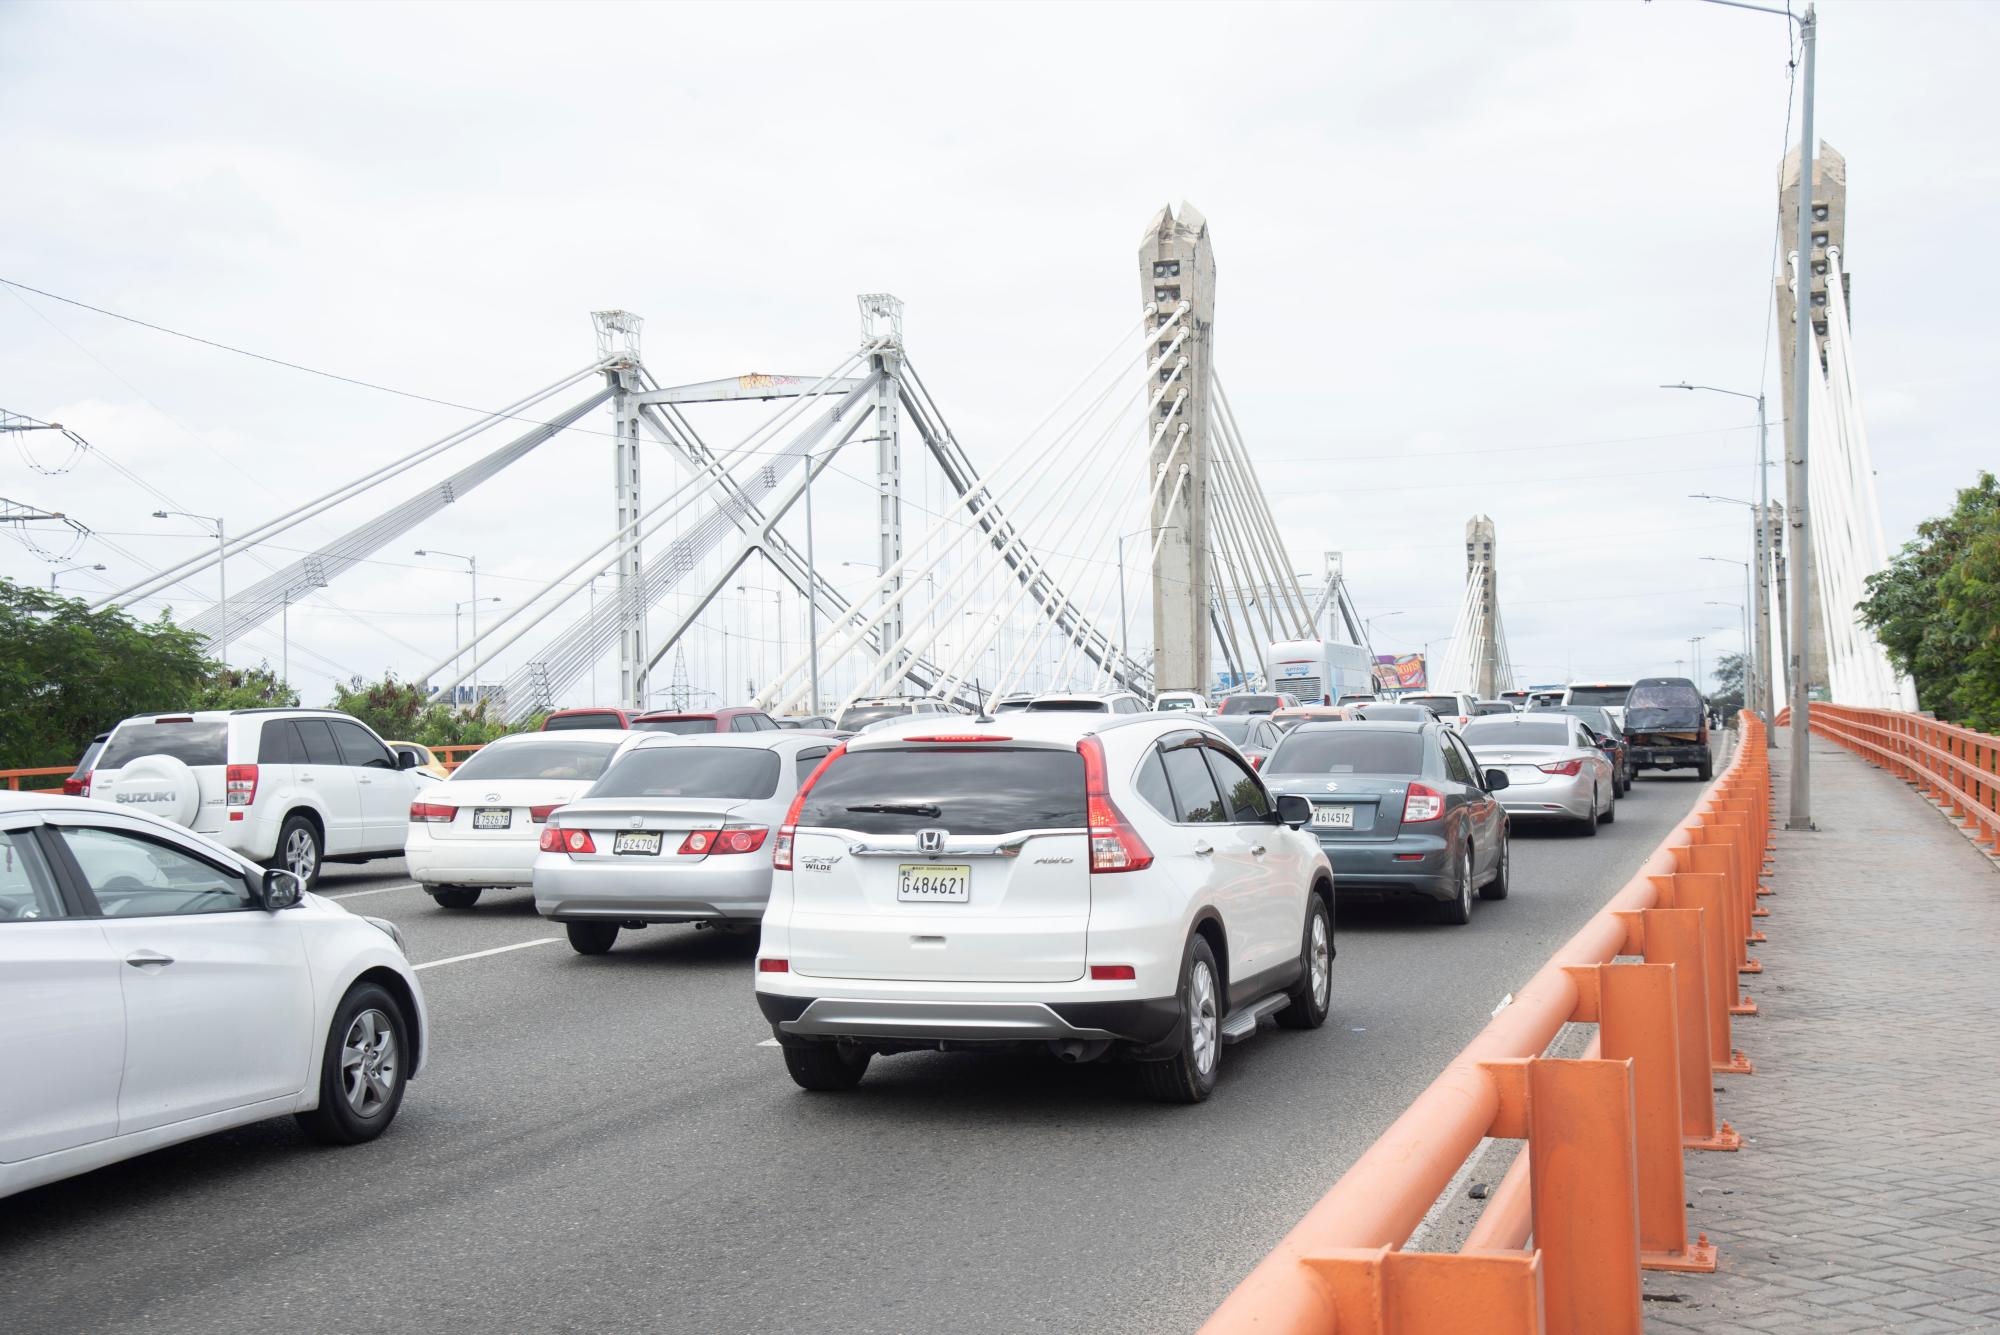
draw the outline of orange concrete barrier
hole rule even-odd
[[[1975,840],[1989,852],[2000,853],[2000,738],[1916,714],[1815,703],[1810,707],[1809,726],[1813,733],[1836,743],[1903,779],[1973,829]]]
[[[1731,1042],[1732,1015],[1755,1013],[1739,990],[1771,817],[1766,730],[1746,713],[1730,765],[1625,886],[1536,974],[1223,1302],[1203,1328],[1210,1335],[1289,1333],[1293,1335],[1640,1335],[1640,1269],[1713,1270],[1717,1253],[1704,1234],[1689,1241],[1681,1154],[1689,1149],[1732,1150],[1742,1142],[1734,1129],[1716,1120],[1710,1073],[1754,1069]],[[1466,1159],[1487,1135],[1528,1141],[1458,1254],[1416,1254],[1400,1250]],[[1596,1022],[1600,1030],[1585,1059],[1556,1061],[1542,1056],[1564,1022]]]

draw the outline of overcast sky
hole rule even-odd
[[[1653,388],[1683,378],[1779,397],[1774,338],[1766,355],[1777,164],[1786,120],[1788,24],[1704,3],[1593,4],[448,6],[20,4],[0,6],[0,277],[240,347],[456,403],[497,407],[591,360],[590,310],[619,306],[645,315],[644,360],[666,384],[754,370],[819,373],[856,345],[855,293],[888,290],[906,301],[908,348],[975,461],[993,468],[1137,315],[1139,233],[1161,204],[1188,199],[1210,218],[1218,267],[1216,356],[1298,570],[1340,549],[1379,649],[1411,652],[1448,634],[1463,584],[1463,523],[1477,511],[1497,521],[1503,613],[1519,675],[1538,681],[1672,671],[1692,634],[1734,650],[1741,575],[1702,556],[1743,557],[1744,513],[1688,493],[1748,494],[1756,439],[1749,402]],[[1818,129],[1848,160],[1855,341],[1891,545],[1997,459],[1990,426],[2000,282],[1982,256],[2000,206],[1989,89],[2000,9],[1833,1],[1822,5]],[[467,414],[270,366],[0,287],[0,408],[63,422],[181,507],[249,525],[460,425]],[[408,555],[419,545],[479,554],[487,596],[519,595],[610,528],[608,440],[570,432],[419,531],[292,614],[293,676],[315,702],[337,671],[417,673],[448,650],[465,577]],[[199,527],[149,517],[163,503],[98,458],[51,476],[64,451],[42,436],[0,458],[0,496],[69,512],[150,567],[192,553]],[[856,488],[823,522],[822,561],[872,553]],[[413,477],[282,542],[330,538],[419,486]],[[105,562],[105,589],[144,574],[132,558],[94,542],[76,559]],[[46,582],[47,563],[6,541],[0,574]],[[733,408],[700,420],[725,442],[757,420]],[[207,580],[173,600],[184,617],[213,592]],[[247,648],[277,661],[275,624]],[[246,557],[230,566],[241,585],[266,572]]]

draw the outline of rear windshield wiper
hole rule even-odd
[[[892,814],[911,815],[935,819],[941,817],[942,809],[934,804],[922,803],[872,803],[845,807],[846,811],[857,813]]]

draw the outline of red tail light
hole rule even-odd
[[[758,962],[758,971],[762,973],[781,973],[788,972],[788,960],[778,958],[760,958]]]
[[[1542,772],[1556,775],[1573,776],[1580,774],[1583,762],[1581,758],[1566,761],[1543,764],[1536,767]]]
[[[1095,981],[1131,981],[1136,979],[1135,966],[1128,965],[1091,965],[1090,970],[1090,978]]]
[[[1445,805],[1443,796],[1435,790],[1420,783],[1411,783],[1408,788],[1401,822],[1406,825],[1427,822],[1440,819],[1444,815]]]
[[[1151,865],[1154,856],[1139,835],[1127,822],[1109,795],[1104,754],[1100,740],[1092,735],[1077,742],[1077,750],[1084,760],[1090,847],[1090,867],[1093,875],[1146,869]]]
[[[456,808],[448,805],[419,802],[415,802],[410,805],[409,818],[412,823],[449,823],[455,818]]]
[[[834,761],[844,755],[846,747],[844,742],[835,747],[812,773],[798,791],[788,809],[773,845],[773,869],[790,871],[793,867],[793,849],[797,822],[808,794],[817,781]],[[783,969],[783,962],[778,960],[779,970]]]
[[[718,830],[699,830],[688,833],[678,851],[681,855],[734,854],[754,852],[762,847],[769,832],[768,827],[743,825],[724,827]]]
[[[1012,741],[1012,737],[983,734],[937,734],[931,735],[910,736],[903,740],[914,742],[939,743],[979,743]]]
[[[65,795],[78,796],[88,796],[90,784],[91,774],[86,772],[83,776],[73,776],[64,780],[62,790]]]
[[[1263,757],[1260,755],[1252,755],[1247,758],[1250,765],[1253,770],[1260,768]]]
[[[596,853],[593,839],[587,831],[550,826],[544,828],[539,838],[538,847],[543,851],[562,852],[571,854]]]
[[[552,813],[560,808],[564,804],[530,805],[529,812],[532,823],[546,823]]]
[[[226,805],[230,807],[247,807],[253,804],[258,782],[258,767],[254,764],[233,764],[226,767],[225,776]]]

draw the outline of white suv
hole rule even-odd
[[[800,790],[774,840],[774,874],[759,947],[755,992],[797,1083],[814,1091],[852,1088],[874,1054],[951,1047],[1045,1047],[1065,1060],[1136,1059],[1152,1092],[1173,1101],[1198,1102],[1214,1088],[1222,1044],[1252,1035],[1266,1014],[1291,1028],[1319,1027],[1330,1005],[1333,877],[1302,798],[1272,799],[1256,773],[1215,733],[1172,718],[1025,711],[994,720],[909,720],[855,737],[834,751]]]
[[[437,780],[410,767],[410,758],[399,758],[373,731],[351,716],[328,710],[273,708],[137,716],[115,726],[84,783],[86,795],[160,817],[194,830],[253,860],[294,871],[311,889],[324,862],[402,856],[414,794]]]

